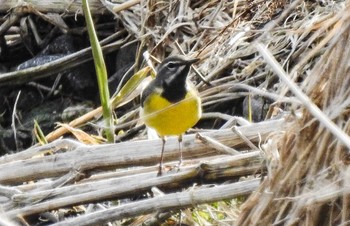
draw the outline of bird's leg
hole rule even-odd
[[[162,141],[162,146],[161,155],[160,159],[158,172],[157,176],[161,176],[162,174],[163,163],[164,149],[166,140],[165,137],[161,137]]]
[[[179,171],[180,169],[180,167],[182,163],[182,135],[179,135],[178,138],[179,156],[179,160],[178,165],[177,167]]]

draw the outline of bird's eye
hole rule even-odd
[[[173,63],[168,63],[167,66],[169,69],[174,69],[176,65]]]

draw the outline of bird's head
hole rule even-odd
[[[171,56],[167,58],[158,66],[157,71],[157,79],[162,87],[174,87],[183,86],[185,85],[187,76],[189,72],[190,68],[191,65],[199,60],[199,59],[195,58],[189,59],[183,56]]]

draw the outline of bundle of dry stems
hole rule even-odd
[[[184,136],[183,146],[184,166],[180,172],[170,172],[161,177],[155,177],[161,144],[161,140],[135,140],[114,144],[88,146],[72,140],[57,140],[45,146],[31,148],[20,153],[5,156],[0,159],[1,207],[4,217],[14,222],[26,222],[30,216],[40,215],[58,220],[54,225],[100,225],[107,222],[124,223],[130,225],[160,223],[174,215],[187,224],[288,225],[346,225],[350,220],[348,173],[349,153],[349,103],[350,81],[348,61],[350,52],[350,5],[348,1],[267,1],[263,0],[235,1],[128,1],[123,4],[104,2],[103,6],[116,15],[130,36],[123,43],[137,40],[155,56],[161,58],[168,54],[185,52],[203,59],[196,69],[213,85],[209,87],[194,76],[203,101],[204,118],[225,120],[223,126],[214,130]],[[251,123],[225,113],[210,112],[217,104],[239,99],[249,95],[262,97],[271,103],[265,122]],[[177,140],[170,138],[167,142],[165,157],[168,166],[178,159]],[[74,207],[69,219],[60,218],[66,207]],[[189,211],[188,207],[196,207],[211,217],[205,218],[195,210]],[[141,194],[145,197],[134,201],[121,201]],[[118,200],[118,205],[110,201],[106,207],[100,203],[106,200]],[[240,198],[251,194],[239,209]],[[124,128],[122,119],[117,126]],[[242,123],[236,127],[233,122]],[[218,202],[217,206],[209,203]],[[41,155],[49,152],[54,154]]]

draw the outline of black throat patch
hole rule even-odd
[[[175,103],[185,98],[187,92],[186,87],[186,82],[185,84],[181,84],[178,82],[170,85],[164,84],[163,85],[163,91],[161,95],[170,102],[173,103]],[[166,86],[168,87],[165,87]]]

